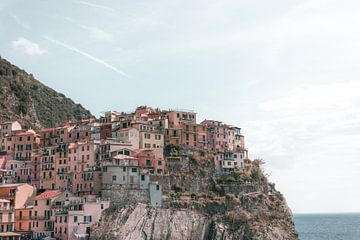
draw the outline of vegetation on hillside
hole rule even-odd
[[[7,120],[17,120],[22,123],[25,127],[29,127],[37,129],[44,127],[51,127],[69,120],[78,120],[92,117],[91,113],[80,105],[75,103],[64,95],[46,86],[37,80],[31,75],[8,62],[0,57],[0,117],[1,117]]]

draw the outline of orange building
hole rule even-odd
[[[24,207],[17,209],[15,209],[15,223],[14,228],[15,232],[20,233],[23,237],[27,238],[31,238],[32,234],[32,214],[33,206],[24,206]]]

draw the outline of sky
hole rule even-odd
[[[194,0],[127,1],[119,0],[61,0],[56,1],[34,0],[0,0],[0,55],[33,75],[45,84],[65,94],[88,109],[97,116],[105,110],[130,111],[141,104],[166,109],[189,109],[198,112],[198,120],[215,119],[241,127],[246,137],[246,144],[252,158],[262,158],[265,162],[264,169],[276,186],[284,195],[293,213],[360,212],[360,190],[359,186],[360,158],[360,69],[358,65],[360,58],[360,2],[355,0]]]

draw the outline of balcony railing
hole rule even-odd
[[[9,193],[7,194],[2,194],[1,193],[0,198],[14,198],[15,197],[15,193]]]
[[[27,220],[31,220],[32,218],[29,216],[25,216],[19,217],[21,216],[15,216],[15,220],[18,221],[25,220],[23,221]]]
[[[0,207],[0,211],[14,211],[14,207]]]

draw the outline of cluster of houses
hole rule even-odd
[[[186,145],[192,148],[205,149],[214,152],[214,159],[217,172],[227,172],[243,167],[248,154],[244,144],[244,138],[239,127],[224,124],[220,121],[206,120],[198,124],[196,120],[196,113],[189,111],[171,110],[165,111],[142,106],[130,113],[118,112],[105,112],[99,120],[91,119],[74,122],[68,122],[58,126],[40,131],[26,130],[16,121],[0,121],[0,239],[89,239],[91,235],[91,226],[99,220],[102,211],[109,207],[110,202],[104,199],[102,191],[114,187],[148,190],[150,203],[155,206],[161,206],[161,185],[150,180],[150,175],[159,177],[167,175],[164,147],[169,144]]]

